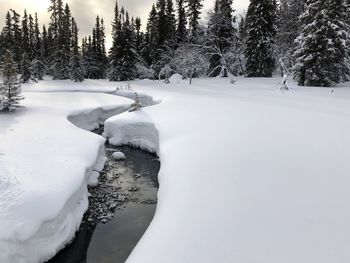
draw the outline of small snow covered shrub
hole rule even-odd
[[[173,73],[173,69],[168,65],[165,65],[161,70],[159,74],[159,79],[164,79],[166,83],[169,83],[169,79]]]
[[[187,44],[183,44],[175,51],[175,55],[170,64],[176,73],[180,73],[183,77],[188,78],[201,76],[205,76],[207,72],[209,67],[208,62],[205,57],[201,52],[200,48],[193,45]]]
[[[153,69],[147,67],[140,63],[137,63],[136,66],[137,71],[137,75],[139,79],[154,79],[154,73]]]
[[[135,111],[136,111],[140,110],[143,106],[141,102],[140,103],[140,99],[139,96],[137,92],[133,93],[135,94],[134,100],[135,102],[131,105],[131,109],[129,110],[130,112]]]

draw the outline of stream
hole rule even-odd
[[[47,263],[118,263],[125,262],[128,257],[146,230],[152,220],[156,210],[158,183],[158,174],[160,167],[160,163],[157,156],[141,150],[127,146],[117,147],[106,144],[106,157],[108,158],[105,167],[100,176],[98,186],[89,188],[91,195],[89,198],[89,208],[85,215],[80,228],[73,242]],[[125,154],[126,159],[120,160],[113,160],[112,154],[119,151]]]

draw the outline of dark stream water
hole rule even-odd
[[[100,181],[98,186],[88,190],[92,195],[89,199],[90,207],[78,232],[74,241],[70,245],[60,252],[52,259],[47,263],[114,263],[125,262],[128,257],[146,230],[154,216],[157,200],[158,180],[157,178],[160,167],[160,163],[155,155],[128,146],[116,147],[110,145],[106,145],[106,155],[108,159],[106,166],[100,177]],[[126,159],[116,161],[112,160],[111,155],[117,151],[121,151],[126,155]]]

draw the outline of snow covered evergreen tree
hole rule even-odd
[[[21,61],[21,81],[22,83],[26,83],[33,79],[31,71],[31,66],[29,58],[26,52],[24,53],[23,53]]]
[[[47,66],[48,62],[50,58],[50,46],[48,33],[46,29],[45,25],[43,26],[42,35],[42,40],[41,51],[43,63],[44,63],[47,68]]]
[[[86,78],[93,79],[102,79],[106,77],[106,73],[107,65],[108,64],[105,46],[105,34],[104,30],[105,30],[103,19],[98,16],[97,15],[95,25],[92,31],[92,35],[87,39],[86,38],[84,43],[85,47],[83,50],[83,63],[85,68]]]
[[[186,13],[185,4],[185,0],[176,0],[177,6],[177,20],[176,31],[178,43],[182,43],[182,42],[186,41],[187,33],[187,27],[186,29],[187,23]]]
[[[195,41],[198,36],[199,30],[199,23],[201,12],[202,7],[203,9],[203,0],[186,0],[187,4],[187,13],[189,25],[189,38],[192,42]]]
[[[121,42],[122,34],[121,35],[122,27],[122,23],[119,11],[118,2],[116,2],[114,13],[115,13],[114,20],[112,24],[112,32],[113,44],[111,49],[109,58],[110,60],[109,66],[107,74],[109,80],[112,81],[119,81],[119,72],[120,62],[122,50]]]
[[[301,27],[299,17],[304,12],[305,2],[304,0],[281,0],[278,9],[278,30],[276,38],[277,50],[277,54],[279,58],[283,60],[285,64],[288,68],[292,67],[294,63],[293,54],[294,46],[294,42],[301,32]]]
[[[33,77],[34,78],[38,80],[42,80],[44,75],[46,74],[46,66],[44,62],[43,55],[44,52],[43,47],[43,42],[41,38],[41,34],[40,32],[38,20],[37,13],[35,13],[34,35],[34,39],[33,46],[34,47],[33,54],[33,58],[31,61],[31,65],[30,69]]]
[[[178,45],[176,44],[178,43],[176,33],[176,25],[175,12],[172,0],[166,0],[165,17],[165,24],[164,28],[165,28],[167,33],[164,40],[163,44],[159,46],[159,57],[158,62],[154,64],[153,68],[157,74],[158,73],[161,72],[164,68],[169,67],[169,63],[173,58],[175,54],[175,51]],[[158,32],[159,36],[162,32]],[[158,23],[162,23],[160,20]],[[167,76],[164,77],[167,78]]]
[[[130,21],[128,13],[123,8],[119,11],[117,2],[116,4],[115,11],[115,16],[113,24],[112,23],[113,29],[112,35],[113,39],[113,45],[110,52],[110,62],[108,72],[108,77],[110,81],[122,81],[131,80],[135,78],[137,74],[136,64],[137,60],[137,54],[135,46],[135,42],[133,28]]]
[[[237,41],[237,34],[234,24],[236,19],[233,14],[234,12],[232,5],[233,5],[233,0],[216,0],[215,3],[214,12],[210,16],[208,27],[206,48],[206,52],[209,56],[210,62],[209,72],[208,75],[212,77],[220,76],[227,77],[228,75],[228,66],[227,61],[228,57],[233,55],[235,46],[238,42]]]
[[[152,64],[153,65],[157,62],[158,52],[158,33],[159,35],[158,28],[158,20],[157,11],[155,5],[152,5],[152,8],[149,14],[146,30],[144,44],[141,53],[143,59],[146,63],[149,68],[152,68]]]
[[[172,0],[167,0],[166,5],[166,25],[168,32],[167,38],[166,41],[168,46],[170,42],[174,42],[175,43],[177,42],[176,35],[176,22],[174,5]]]
[[[18,108],[20,100],[24,99],[20,94],[21,92],[20,85],[17,74],[17,66],[13,58],[11,51],[7,50],[3,58],[0,69],[1,82],[0,89],[0,106],[1,110],[6,111],[12,111]]]
[[[46,66],[42,60],[38,59],[35,58],[35,59],[31,61],[30,67],[30,71],[31,71],[33,77],[38,80],[43,80],[43,76],[46,74],[46,70],[47,70]]]
[[[347,17],[346,21],[348,29],[349,35],[350,33],[350,0],[346,0],[346,19]],[[348,53],[347,56],[347,63],[349,63],[350,65],[350,41],[349,39],[347,46]]]
[[[135,44],[136,50],[139,56],[141,55],[141,50],[143,42],[143,33],[141,31],[141,27],[142,25],[140,16],[135,19],[135,25],[136,36],[136,40]]]
[[[15,10],[11,10],[12,14],[12,24],[11,28],[13,36],[13,45],[11,48],[11,49],[13,53],[13,57],[16,63],[18,63],[21,59],[22,54],[23,50],[21,48],[21,39],[22,33],[20,25],[20,16]]]
[[[29,38],[29,50],[24,50],[24,52],[27,52],[29,58],[31,61],[34,57],[34,50],[35,46],[34,41],[35,43],[34,26],[34,20],[31,14],[29,14],[28,19]]]
[[[69,79],[69,64],[71,52],[70,47],[71,49],[71,15],[69,7],[67,3],[64,9],[62,0],[52,0],[52,5],[49,10],[52,12],[50,25],[51,29],[51,33],[53,38],[53,45],[52,56],[50,65],[50,69],[53,79],[61,79],[59,80]]]
[[[22,41],[21,46],[23,51],[26,52],[30,52],[30,39],[29,32],[28,19],[28,15],[26,10],[24,10],[24,13],[22,21]]]
[[[81,57],[79,53],[78,38],[78,30],[77,25],[74,18],[72,18],[72,45],[73,49],[69,64],[70,70],[70,79],[74,81],[75,82],[82,82],[84,79],[84,68],[83,66]]]
[[[157,15],[158,35],[158,47],[161,47],[168,38],[169,34],[168,29],[168,23],[167,18],[166,7],[167,1],[165,0],[157,0],[156,5],[157,11]]]
[[[4,55],[8,49],[13,54],[13,58],[19,67],[19,65],[22,54],[22,41],[21,39],[22,35],[22,31],[20,25],[20,17],[18,13],[14,10],[11,9],[6,15],[5,21],[5,25],[1,33],[2,37],[2,45],[0,49],[1,51],[1,55]]]
[[[349,65],[347,59],[347,43],[349,43],[349,36],[348,27],[346,21],[346,8],[344,0],[307,0],[307,9],[301,17],[302,32],[297,41],[297,47],[295,52],[296,64],[294,68],[295,77],[299,85],[312,86],[333,86],[337,83],[349,79]]]
[[[2,43],[3,45],[1,47],[2,51],[1,55],[4,55],[7,50],[9,50],[11,51],[13,47],[13,38],[12,25],[12,21],[10,12],[9,11],[6,13],[5,24],[1,34],[2,36]]]
[[[125,14],[125,19],[123,22],[121,34],[122,36],[122,40],[121,44],[123,48],[123,51],[121,55],[121,63],[118,70],[119,72],[119,80],[122,81],[131,80],[135,78],[137,74],[136,65],[137,58],[137,54],[135,46],[135,39],[133,38],[134,34],[133,33],[133,29],[130,22],[129,16],[127,10]]]
[[[85,78],[90,79],[96,79],[100,70],[98,66],[95,49],[94,48],[91,36],[90,36],[84,40],[83,41],[83,63],[85,74]]]
[[[275,67],[274,51],[273,47],[274,43],[274,39],[276,32],[276,10],[277,6],[275,0],[251,0],[248,10],[246,20],[247,37],[245,54],[246,58],[246,73],[247,77],[271,77]]]

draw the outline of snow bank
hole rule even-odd
[[[87,184],[95,184],[106,159],[103,155],[105,138],[79,128],[67,120],[76,121],[78,126],[89,129],[95,127],[104,117],[127,110],[132,101],[124,98],[104,94],[82,93],[49,93],[27,92],[23,104],[26,108],[13,114],[1,114],[0,119],[0,227],[0,262],[13,263],[31,263],[44,262],[54,255],[72,239],[88,206],[88,199]]]
[[[106,120],[105,125],[104,136],[109,139],[109,142],[114,145],[128,145],[140,148],[147,151],[158,154],[159,152],[159,137],[158,132],[153,122],[147,114],[140,110],[140,111],[124,113]]]
[[[181,84],[183,80],[183,76],[179,74],[173,74],[169,79],[169,83],[174,84]]]
[[[103,125],[105,120],[112,116],[114,116],[122,113],[126,111],[130,108],[130,105],[124,105],[122,106],[112,106],[108,108],[101,108],[79,112],[73,112],[69,117],[68,115],[68,120],[70,121],[78,127],[85,130],[92,131],[99,128],[100,125]]]

